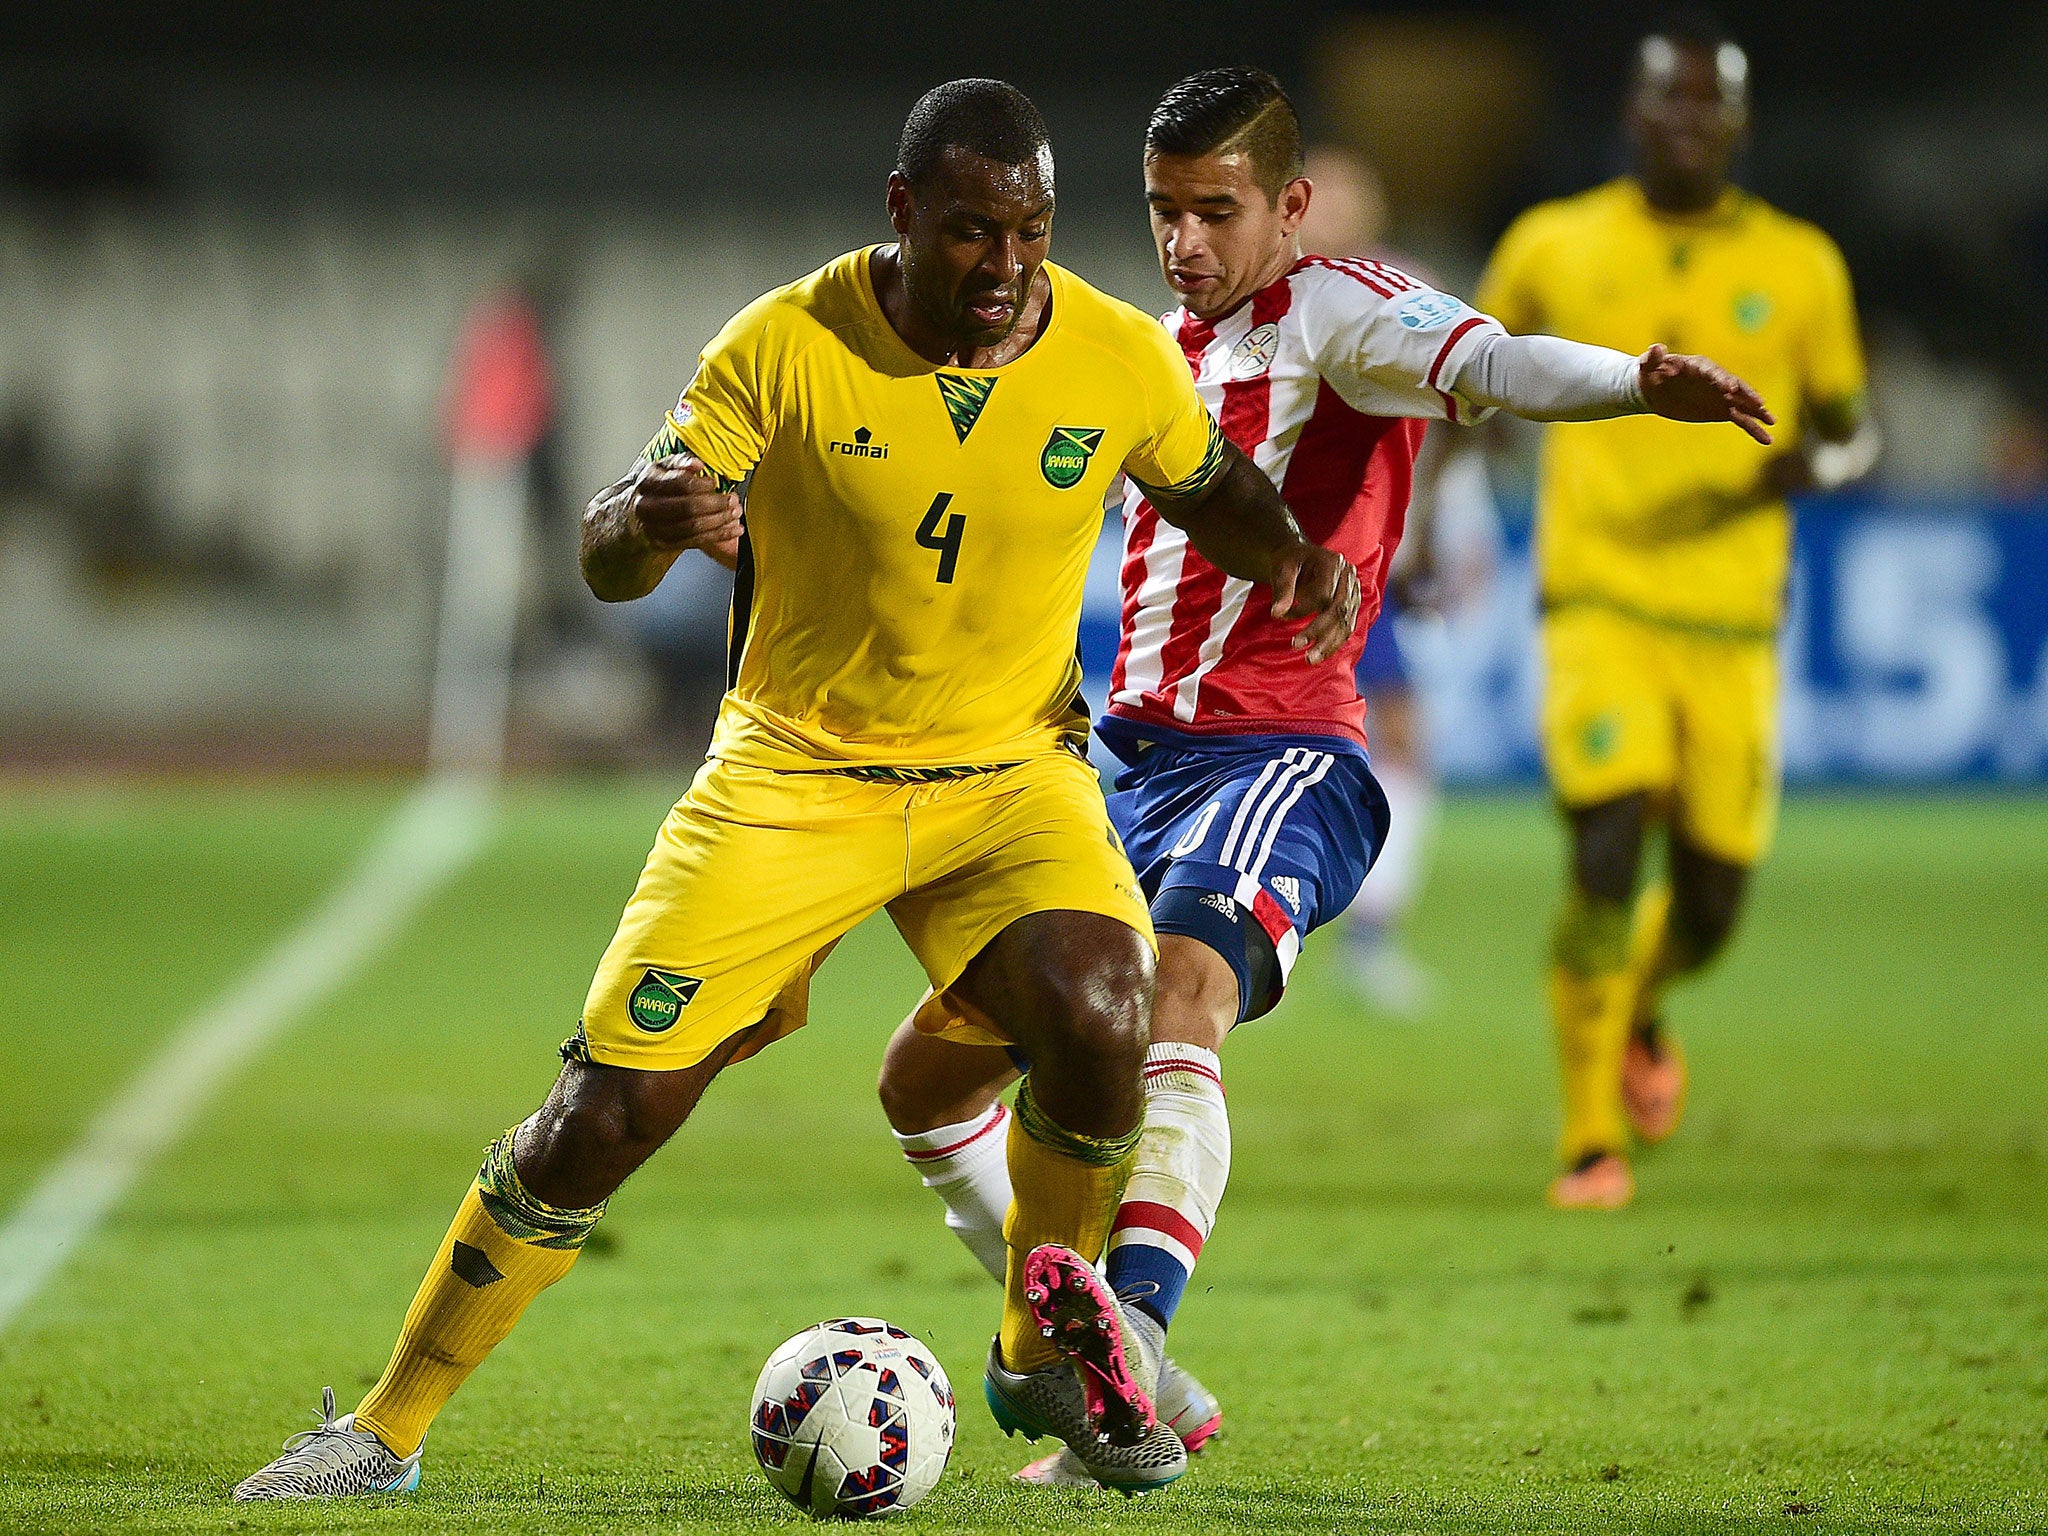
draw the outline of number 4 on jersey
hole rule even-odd
[[[942,584],[952,584],[954,577],[965,523],[964,513],[946,511],[953,493],[938,493],[918,527],[915,537],[917,545],[939,552],[936,580]]]

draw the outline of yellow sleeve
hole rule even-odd
[[[1803,388],[1808,405],[1819,413],[1859,406],[1866,386],[1865,364],[1850,274],[1838,247],[1825,234],[1814,230],[1816,283],[1814,303],[1803,347]]]
[[[1542,207],[1526,211],[1513,222],[1501,238],[1481,278],[1473,300],[1475,309],[1495,316],[1510,333],[1523,334],[1544,330],[1546,318],[1537,283],[1542,264],[1538,258],[1546,223]]]
[[[1137,441],[1124,460],[1123,470],[1149,494],[1155,492],[1170,499],[1190,496],[1209,483],[1222,468],[1224,437],[1198,395],[1187,362],[1169,335],[1156,323],[1146,319],[1122,355],[1135,372],[1144,414]]]
[[[731,320],[700,356],[697,372],[641,456],[651,461],[679,453],[693,454],[725,482],[736,485],[747,477],[764,453],[769,439],[773,333],[770,322],[777,306],[770,300],[757,301]]]

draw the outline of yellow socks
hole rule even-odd
[[[1562,966],[1553,966],[1549,980],[1549,997],[1558,1050],[1564,1106],[1564,1123],[1558,1146],[1559,1160],[1569,1169],[1591,1153],[1620,1153],[1627,1146],[1627,1135],[1620,1090],[1620,1073],[1628,1032],[1627,1002],[1630,992],[1624,972],[1591,977],[1580,976]]]
[[[1621,1153],[1628,1143],[1620,1089],[1620,1073],[1636,991],[1628,965],[1630,924],[1629,910],[1620,903],[1600,901],[1573,890],[1556,926],[1548,991],[1563,1087],[1564,1124],[1558,1148],[1560,1160],[1569,1168],[1592,1153]]]
[[[434,1417],[471,1372],[510,1331],[534,1297],[567,1273],[605,1206],[568,1210],[547,1205],[525,1189],[512,1165],[513,1131],[508,1130],[489,1147],[477,1179],[466,1195],[408,1311],[389,1365],[355,1413],[355,1426],[372,1432],[401,1458],[417,1449]]]
[[[1635,904],[1628,954],[1631,994],[1629,1012],[1630,1029],[1643,1029],[1654,1018],[1662,990],[1668,982],[1694,968],[1672,940],[1669,923],[1671,896],[1669,887],[1659,883],[1644,890]]]
[[[1004,1227],[1008,1258],[1000,1353],[1009,1370],[1023,1372],[1044,1368],[1061,1358],[1039,1334],[1023,1296],[1023,1264],[1032,1249],[1047,1242],[1067,1246],[1093,1264],[1100,1259],[1127,1180],[1143,1125],[1142,1121],[1123,1137],[1097,1138],[1078,1135],[1053,1122],[1035,1104],[1028,1074],[1019,1088],[1007,1142],[1007,1159],[1014,1196]]]

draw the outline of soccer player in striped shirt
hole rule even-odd
[[[1735,424],[1764,440],[1771,417],[1754,391],[1709,361],[1654,348],[1640,356],[1549,337],[1517,337],[1454,298],[1380,262],[1303,255],[1296,235],[1312,196],[1296,114],[1277,81],[1255,68],[1198,72],[1171,88],[1152,112],[1145,144],[1145,182],[1159,262],[1180,306],[1164,317],[1223,432],[1277,484],[1307,536],[1351,561],[1363,587],[1362,621],[1331,666],[1305,666],[1298,624],[1276,616],[1272,591],[1218,570],[1133,487],[1125,495],[1122,641],[1099,734],[1126,764],[1109,803],[1159,934],[1157,992],[1145,1068],[1146,1126],[1106,1254],[1106,1275],[1143,1325],[1165,1333],[1210,1231],[1227,1178],[1231,1147],[1218,1051],[1231,1027],[1273,1009],[1307,933],[1349,906],[1388,831],[1387,802],[1372,773],[1354,667],[1402,531],[1416,453],[1429,420],[1474,421],[1501,407],[1536,420],[1583,420],[1650,411],[1679,420]],[[1009,1196],[999,1095],[1021,1068],[1012,1050],[959,1043],[945,1000],[928,998],[890,1041],[879,1092],[907,1157],[948,1205],[948,1223],[1000,1279]],[[1161,1376],[1158,1410],[1195,1450],[1221,1423],[1216,1401],[1177,1368]],[[1019,1475],[1035,1483],[1085,1480],[1070,1456],[1051,1456]]]

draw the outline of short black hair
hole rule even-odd
[[[1656,14],[1651,25],[1645,30],[1640,41],[1661,38],[1676,45],[1692,47],[1711,53],[1732,40],[1717,14],[1701,4],[1669,5]]]
[[[996,79],[968,78],[949,81],[926,92],[911,109],[903,127],[898,150],[898,169],[914,189],[928,186],[946,150],[955,147],[1013,166],[1034,160],[1050,146],[1044,119],[1031,100],[1014,86]]]
[[[1204,70],[1186,77],[1169,89],[1151,112],[1146,134],[1146,153],[1192,156],[1242,152],[1249,159],[1256,182],[1274,200],[1287,183],[1303,175],[1304,147],[1298,116],[1284,89],[1272,74],[1253,66],[1237,66]]]

